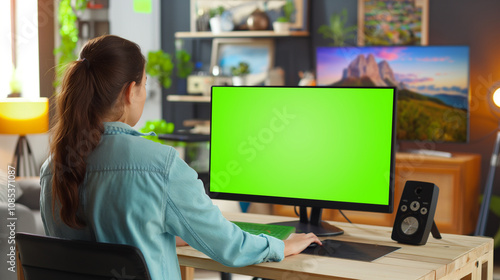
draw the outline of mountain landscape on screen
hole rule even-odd
[[[398,124],[397,131],[397,139],[402,140],[431,141],[440,142],[466,142],[468,137],[469,81],[468,60],[468,47],[413,47],[361,47],[339,48],[326,47],[317,49],[317,85],[322,86],[347,87],[396,87],[398,92],[397,117]]]

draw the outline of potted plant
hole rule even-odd
[[[217,7],[212,9],[211,8],[209,12],[210,18],[209,22],[210,24],[210,28],[213,33],[218,33],[222,32],[222,15],[225,10],[223,6],[219,6]]]
[[[357,29],[357,26],[353,26],[345,27],[347,20],[347,10],[344,8],[340,14],[332,14],[330,18],[330,25],[323,25],[318,29],[318,33],[322,34],[324,39],[332,39],[333,41],[332,46],[344,46],[346,40],[355,38]]]
[[[246,83],[246,75],[250,73],[250,71],[249,64],[245,62],[240,62],[237,67],[236,65],[231,67],[231,72],[233,76],[232,78],[232,82],[234,86],[238,86],[245,85]]]
[[[291,15],[295,10],[294,4],[291,0],[287,0],[287,1],[283,7],[283,16],[279,17],[274,23],[273,21],[273,30],[276,32],[289,32],[290,28]]]
[[[166,89],[170,88],[172,82],[171,77],[174,65],[172,61],[171,56],[167,53],[166,53],[161,50],[156,51],[150,51],[147,56],[146,73],[152,77],[156,77],[162,86]]]

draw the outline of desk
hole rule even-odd
[[[334,224],[345,230],[344,234],[333,238],[339,240],[402,247],[400,249],[372,262],[365,262],[336,258],[323,257],[301,254],[285,258],[282,262],[265,263],[239,268],[226,267],[210,259],[202,253],[190,247],[178,247],[177,252],[183,275],[188,275],[183,279],[191,279],[193,272],[192,267],[275,279],[317,280],[330,279],[362,279],[379,280],[395,279],[399,280],[408,279],[420,279],[424,280],[437,279],[493,279],[493,239],[489,238],[447,234],[442,234],[443,239],[437,240],[430,237],[426,245],[418,246],[399,244],[390,239],[392,228],[387,227],[336,222]],[[235,213],[223,213],[229,220],[236,221],[259,222],[274,222],[290,220],[290,217]]]

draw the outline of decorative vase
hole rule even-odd
[[[269,26],[269,19],[266,13],[259,9],[257,9],[251,13],[246,22],[249,30],[267,30]]]

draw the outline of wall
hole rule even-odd
[[[160,49],[160,1],[156,0],[152,1],[152,8],[151,13],[136,13],[133,9],[133,0],[111,0],[109,4],[109,12],[110,34],[121,36],[140,45],[142,53],[146,58],[148,52]],[[160,85],[149,76],[146,85],[146,90],[148,94],[145,104],[143,114],[134,128],[138,129],[142,128],[147,120],[161,119],[161,106],[159,106],[161,97],[161,90]]]
[[[500,27],[500,18],[497,14],[500,9],[500,2],[493,0],[480,0],[472,2],[465,0],[447,0],[435,1],[429,0],[429,45],[470,45],[470,87],[472,95],[471,99],[470,124],[470,142],[466,144],[420,143],[403,142],[400,149],[423,148],[454,152],[476,153],[482,155],[481,180],[481,188],[485,184],[495,137],[494,132],[498,126],[498,120],[490,113],[486,98],[488,91],[492,84],[500,80],[500,53],[497,48],[500,44],[500,38],[497,34]],[[348,19],[347,26],[357,24],[357,1],[353,0],[311,0],[310,28],[311,36],[307,38],[277,38],[276,57],[276,65],[286,69],[286,85],[296,85],[298,81],[297,71],[302,70],[314,70],[315,64],[315,58],[314,51],[317,46],[326,46],[330,43],[326,41],[317,32],[320,25],[327,23],[331,13],[337,13],[346,8],[348,12]],[[162,49],[173,50],[174,31],[189,31],[189,1],[176,1],[171,5],[162,8]],[[167,120],[176,122],[192,115],[194,107],[187,104],[169,104],[163,97],[163,115]],[[209,38],[186,44],[193,48],[196,61],[209,62],[211,46]],[[498,219],[490,214],[488,234],[493,235],[498,227]],[[500,196],[500,171],[497,167],[497,174],[494,184],[494,193]],[[163,93],[175,93],[175,87]],[[349,43],[355,46],[355,41]]]

